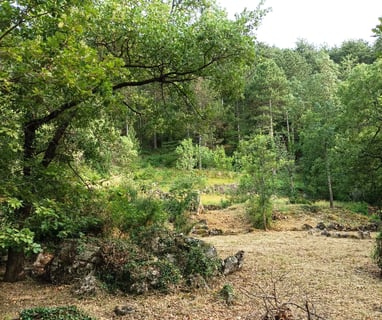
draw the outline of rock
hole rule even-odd
[[[90,274],[81,279],[76,283],[72,289],[72,293],[78,297],[94,296],[96,293],[98,288],[98,284],[97,279],[93,274]]]
[[[321,233],[321,235],[329,237],[331,236],[331,234],[328,230],[324,229],[323,230]]]
[[[45,252],[40,252],[37,256],[35,261],[32,266],[32,275],[39,278],[45,278],[47,272],[46,267],[54,257],[53,254]]]
[[[195,289],[203,289],[208,290],[209,288],[209,287],[206,281],[201,275],[197,274],[192,274],[194,275],[190,275],[187,280],[187,284],[190,288]]]
[[[371,236],[370,231],[365,231],[359,230],[358,233],[359,238],[362,239],[371,239]]]
[[[224,260],[222,263],[222,271],[223,275],[227,275],[237,271],[241,269],[242,267],[243,262],[244,258],[244,251],[240,250],[233,256],[231,256],[225,259]]]
[[[125,306],[116,306],[114,309],[114,313],[118,316],[122,316],[135,312],[134,308],[133,307],[124,305]]]
[[[306,223],[302,226],[302,230],[307,230],[305,231],[310,230],[314,229],[313,226],[310,225]]]
[[[214,228],[209,230],[208,229],[208,234],[212,236],[218,235],[222,235],[223,234],[223,230]]]
[[[47,274],[51,282],[55,284],[71,284],[85,277],[94,271],[99,260],[100,247],[90,243],[83,243],[78,240],[72,240],[74,239],[64,241],[60,248],[51,261],[47,266]]]
[[[334,222],[330,224],[327,227],[328,230],[331,230],[342,231],[346,228],[344,226],[338,223]]]
[[[318,229],[323,230],[327,229],[326,226],[323,222],[319,222],[316,227]]]

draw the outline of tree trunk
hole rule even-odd
[[[330,166],[328,157],[326,157],[326,167],[327,179],[329,195],[330,208],[334,208],[334,199],[333,195],[332,182]]]
[[[14,282],[22,280],[25,278],[24,268],[25,262],[25,256],[23,250],[17,250],[13,248],[9,248],[8,251],[8,258],[6,266],[6,271],[4,277],[4,281],[7,282]]]
[[[270,129],[269,133],[271,138],[272,138],[272,143],[274,140],[274,131],[273,116],[272,103],[272,99],[270,99],[269,102],[269,106],[270,122]]]
[[[202,170],[202,156],[201,152],[202,142],[202,137],[199,133],[198,146],[198,158],[199,166],[199,170]]]
[[[237,142],[240,143],[241,139],[241,135],[240,118],[240,111],[238,103],[236,103],[235,106],[236,122],[237,138]]]
[[[154,131],[153,142],[153,148],[156,150],[158,148],[158,144],[157,133],[158,132]]]

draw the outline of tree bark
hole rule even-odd
[[[158,132],[154,131],[153,138],[153,147],[155,150],[158,149],[158,142],[157,133]]]
[[[326,157],[326,167],[327,179],[329,195],[330,208],[334,208],[334,199],[332,185],[332,180],[330,166],[328,157]]]
[[[13,248],[9,248],[8,251],[8,258],[6,266],[6,271],[4,277],[4,281],[7,282],[14,282],[22,280],[25,278],[24,268],[25,262],[25,256],[23,250],[17,250]]]
[[[269,99],[269,106],[270,122],[270,136],[272,139],[272,143],[274,140],[274,131],[273,116],[272,103],[272,99]]]

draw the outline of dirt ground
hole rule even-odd
[[[377,266],[371,261],[371,254],[375,239],[349,239],[326,237],[298,230],[306,223],[314,224],[318,218],[299,216],[282,218],[273,225],[277,231],[253,231],[240,208],[231,208],[221,211],[210,211],[196,218],[207,220],[209,228],[222,228],[227,235],[202,238],[216,246],[221,257],[232,255],[241,250],[245,250],[245,261],[241,271],[215,280],[206,288],[196,291],[140,296],[112,295],[102,292],[95,297],[79,300],[73,297],[68,286],[54,286],[47,284],[37,284],[31,280],[13,284],[0,282],[0,319],[7,320],[17,318],[19,310],[36,306],[46,306],[75,305],[100,320],[119,319],[159,319],[226,320],[230,319],[251,320],[260,319],[272,306],[287,303],[295,319],[308,319],[307,313],[304,309],[307,304],[312,319],[334,319],[374,320],[382,319],[382,283]],[[233,289],[234,299],[229,305],[219,295],[220,290],[226,285]],[[130,314],[118,317],[114,315],[113,310],[116,305],[127,305],[133,310]],[[315,318],[312,314],[316,314],[321,318]]]

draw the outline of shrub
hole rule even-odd
[[[123,232],[130,232],[139,227],[162,222],[166,220],[167,216],[162,206],[162,202],[157,199],[149,197],[139,196],[137,192],[134,188],[128,186],[126,187],[118,187],[112,191],[109,200],[109,208],[111,212],[111,216],[114,226]]]
[[[0,228],[0,249],[5,250],[3,249],[14,248],[18,250],[23,251],[26,253],[37,253],[41,251],[40,245],[34,241],[34,234],[29,228],[24,228],[20,230],[16,228],[9,226]]]
[[[175,229],[179,232],[187,234],[192,228],[192,224],[188,216],[190,211],[195,211],[199,203],[199,194],[196,190],[202,186],[202,181],[199,177],[191,176],[185,176],[174,181],[169,192],[169,196],[165,203],[165,209],[169,216],[170,220],[174,225]]]
[[[20,314],[20,320],[96,320],[90,317],[81,311],[76,308],[78,307],[72,306],[63,306],[61,307],[39,307],[28,309],[23,310]]]
[[[195,168],[197,161],[196,152],[191,139],[186,139],[181,142],[181,143],[176,149],[175,151],[178,156],[178,158],[176,162],[176,167],[179,169],[185,170],[189,171]]]
[[[368,215],[369,211],[369,207],[367,203],[365,202],[349,202],[345,204],[344,203],[344,208],[345,208],[355,213],[359,213],[364,215]]]
[[[197,274],[204,279],[209,279],[219,272],[221,265],[221,261],[218,257],[214,248],[200,240],[170,233],[167,229],[151,226],[146,229],[142,228],[128,241],[110,241],[101,246],[100,257],[101,261],[98,268],[98,276],[110,291],[120,290],[124,292],[141,294],[151,290],[166,292],[184,280]]]
[[[85,213],[84,210],[86,205],[84,204],[77,208],[72,207],[64,203],[58,203],[57,201],[50,199],[44,199],[37,203],[34,204],[34,213],[27,219],[27,225],[33,230],[35,230],[35,238],[39,241],[59,241],[60,239],[71,238],[77,238],[85,234],[98,234],[102,232],[104,222],[101,217],[97,216],[98,212]]]
[[[221,265],[221,260],[214,256],[207,254],[210,248],[203,243],[204,242],[194,241],[188,242],[189,246],[181,255],[180,258],[182,267],[182,271],[185,276],[197,275],[201,275],[204,279],[208,279],[216,275],[220,269]]]
[[[106,288],[112,292],[119,290],[123,292],[130,292],[130,288],[132,283],[132,271],[135,267],[138,261],[145,261],[149,259],[148,255],[140,250],[140,248],[128,241],[116,240],[105,242],[101,247],[100,254],[101,260],[97,272],[98,278],[105,284]]]
[[[250,218],[252,222],[254,227],[264,229],[266,229],[271,226],[272,216],[272,201],[268,198],[262,198],[261,196],[257,196],[251,198],[247,203],[246,211]]]
[[[232,170],[232,168],[233,158],[226,155],[224,147],[220,146],[218,146],[213,152],[214,166],[216,169],[227,170]]]

